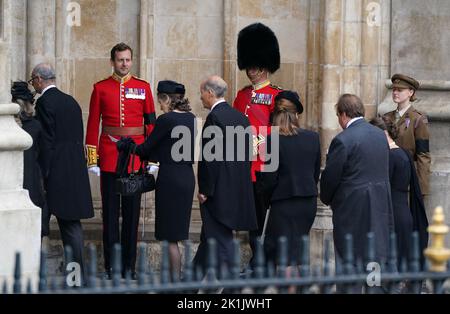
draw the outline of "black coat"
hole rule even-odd
[[[422,193],[420,186],[420,181],[418,176],[416,170],[415,164],[413,158],[407,150],[403,150],[408,157],[409,161],[411,175],[410,182],[410,186],[409,201],[411,213],[413,220],[413,231],[417,231],[419,236],[419,244],[420,252],[423,252],[427,248],[428,244],[428,221],[424,204]],[[423,254],[420,254],[420,260],[422,269],[425,264],[425,259]]]
[[[320,190],[320,197],[324,204],[330,205],[333,213],[334,240],[336,251],[341,258],[344,256],[345,234],[353,234],[354,252],[358,258],[366,257],[367,237],[367,232],[373,232],[375,236],[375,251],[377,262],[387,259],[389,236],[393,229],[393,217],[389,177],[389,148],[386,137],[383,131],[361,119],[356,121],[333,139],[329,148],[326,165],[321,177]]]
[[[308,235],[315,219],[317,208],[317,199],[318,191],[317,186],[319,178],[321,160],[319,135],[315,132],[299,129],[296,135],[289,136],[279,135],[279,153],[277,157],[275,150],[277,146],[273,130],[267,141],[267,151],[271,154],[269,162],[274,162],[274,158],[279,157],[279,163],[277,171],[271,172],[256,172],[258,190],[270,200],[271,209],[267,224],[265,246],[266,259],[276,262],[278,240],[280,236],[285,236],[288,242],[289,261],[298,261],[298,245],[300,238],[304,235]]]
[[[154,129],[143,144],[137,146],[136,153],[144,160],[157,160],[160,164],[156,183],[155,200],[155,237],[159,240],[166,240],[172,242],[184,240],[188,239],[191,213],[195,186],[195,177],[192,166],[194,162],[194,143],[196,132],[196,122],[195,117],[191,112],[181,113],[172,111],[159,116],[156,121]],[[189,131],[189,134],[184,133],[178,137],[171,133],[179,127],[183,127],[185,131]],[[173,156],[172,149],[181,154],[181,160],[176,159],[179,156]],[[187,144],[179,147],[180,143]]]
[[[20,117],[22,124],[22,128],[33,138],[33,143],[31,147],[24,151],[24,167],[23,188],[29,191],[29,195],[32,202],[38,207],[43,208],[45,200],[41,170],[38,161],[39,151],[42,135],[42,127],[39,121],[32,117],[21,115]]]
[[[427,232],[428,222],[418,179],[413,159],[407,150],[400,148],[390,149],[390,179],[392,200],[393,206],[395,231],[397,235],[398,261],[400,267],[402,259],[408,259],[411,247],[411,235],[413,231],[418,231],[419,237],[420,253],[426,248],[428,243],[428,234]],[[422,267],[424,262],[423,254],[420,254]]]
[[[283,200],[294,197],[301,197],[318,196],[317,184],[319,179],[321,159],[320,148],[320,141],[318,133],[307,130],[300,129],[296,135],[290,136],[279,135],[279,163],[278,170],[273,172],[257,172],[257,189],[264,194],[269,196],[271,201]],[[269,136],[267,142],[267,150],[271,155],[272,136]]]
[[[83,125],[81,108],[73,97],[62,92],[55,88],[50,88],[37,100],[36,111],[36,118],[42,123],[43,134],[40,152],[40,163],[44,181],[44,187],[47,193],[47,201],[50,212],[59,218],[66,220],[76,220],[90,218],[94,215],[90,188],[83,142]]]
[[[199,193],[206,195],[208,198],[205,204],[205,207],[215,219],[231,229],[236,230],[255,230],[257,226],[253,192],[253,187],[251,179],[251,165],[250,150],[246,148],[244,161],[236,161],[236,154],[234,154],[234,161],[226,160],[226,146],[227,140],[230,144],[232,139],[227,137],[226,128],[228,126],[234,127],[239,126],[246,128],[250,126],[248,119],[241,113],[229,106],[225,101],[217,105],[208,115],[202,131],[202,154],[198,166],[198,177]],[[210,161],[204,160],[205,152],[209,152],[213,140],[208,140],[205,135],[205,129],[212,126],[220,129],[223,136],[214,138],[217,147],[222,146],[223,150],[223,154],[221,154],[223,161],[217,160]],[[246,139],[246,144],[251,138],[251,134]],[[236,152],[237,141],[235,141],[234,152]]]
[[[398,266],[401,266],[403,259],[408,260],[408,258],[411,246],[411,234],[413,231],[413,220],[408,201],[409,188],[411,179],[411,166],[408,157],[408,153],[400,148],[390,149],[389,163],[390,165],[390,176],[391,194],[393,207],[394,221],[394,227],[397,238],[397,254]]]

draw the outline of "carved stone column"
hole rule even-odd
[[[154,4],[153,0],[141,0],[140,7],[140,42],[139,40],[140,48],[140,66],[139,73],[140,77],[150,82],[153,82],[153,50],[154,38],[153,33],[154,25],[154,15],[153,17],[154,7],[153,9]]]
[[[42,62],[50,62],[53,66],[55,65],[56,49],[56,40],[55,35],[56,21],[55,17],[56,5],[56,0],[46,0],[38,1],[28,0],[27,3],[27,73],[29,76],[34,66]]]
[[[346,93],[356,94],[362,99],[366,110],[366,119],[375,116],[377,109],[377,105],[385,94],[383,85],[389,67],[390,15],[390,0],[371,1],[365,0],[338,0],[321,2],[323,6],[319,8],[323,22],[322,28],[323,32],[321,45],[322,49],[321,71],[322,75],[321,98],[321,122],[322,158],[325,160],[329,145],[334,137],[342,130],[338,123],[336,115],[335,106],[340,95]],[[333,213],[323,205],[319,205],[318,214],[313,229],[317,228],[325,234],[332,229],[331,217]]]
[[[376,106],[385,95],[384,82],[389,66],[390,18],[390,0],[371,1],[348,0],[344,1],[325,1],[323,16],[323,45],[322,128],[322,141],[324,156],[329,144],[334,136],[341,131],[336,116],[334,106],[342,93],[350,93],[358,95],[362,99],[366,109],[366,118],[372,118],[376,113]]]
[[[18,126],[13,116],[19,112],[19,106],[15,104],[0,104],[0,131],[2,135],[0,139],[0,249],[0,278],[12,279],[14,267],[14,258],[16,251],[21,253],[21,261],[22,273],[25,278],[30,277],[34,282],[37,278],[39,265],[41,222],[41,211],[30,201],[28,191],[23,189],[23,150],[27,149],[33,144],[30,136]]]
[[[238,5],[236,0],[224,0],[224,43],[223,50],[224,48],[223,57],[223,76],[228,85],[227,99],[231,104],[238,91],[237,80],[238,71],[237,64],[237,51],[236,51],[238,28],[237,30],[238,11],[237,9]]]
[[[3,1],[0,14],[4,17],[3,24],[3,36],[0,40],[0,68],[2,75],[0,82],[0,210],[0,279],[7,279],[10,288],[14,267],[14,259],[16,252],[21,252],[21,268],[24,279],[30,278],[34,284],[37,279],[40,251],[41,214],[40,209],[34,206],[29,197],[28,191],[23,189],[23,151],[32,145],[32,138],[18,126],[13,116],[19,112],[19,105],[9,103],[11,98],[10,91],[10,83],[12,79],[21,78],[19,72],[25,72],[24,69],[20,70],[20,66],[11,63],[19,62],[18,57],[25,53],[25,46],[17,43],[24,41],[24,35],[22,31],[26,28],[25,15],[20,13],[26,9],[25,1]]]

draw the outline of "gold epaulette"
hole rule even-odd
[[[281,87],[273,84],[270,84],[271,87],[278,90],[285,90]]]
[[[149,82],[141,78],[134,76],[132,76],[134,79],[144,82],[148,84],[149,84]]]

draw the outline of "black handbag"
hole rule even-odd
[[[128,175],[127,173],[127,169],[130,156],[130,152],[128,152],[127,158],[125,164],[125,171],[121,172],[126,174],[126,176],[122,176],[116,179],[116,193],[125,196],[132,196],[140,194],[154,190],[156,185],[155,179],[153,175],[148,173],[144,169],[142,161],[138,172],[136,173],[133,172]],[[132,154],[132,169],[134,169],[135,147]]]

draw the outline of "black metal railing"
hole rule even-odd
[[[353,251],[353,240],[351,235],[347,235],[343,260],[336,262],[332,255],[332,244],[330,240],[325,240],[323,259],[320,265],[311,265],[309,239],[306,235],[300,241],[297,267],[289,266],[287,238],[280,238],[278,242],[278,257],[275,265],[266,261],[262,244],[258,243],[256,251],[256,262],[252,271],[241,271],[240,242],[235,239],[231,266],[218,265],[215,239],[208,239],[208,266],[204,272],[202,268],[193,269],[191,243],[185,242],[184,266],[181,278],[170,272],[169,261],[168,242],[162,242],[161,266],[159,270],[152,269],[146,257],[146,244],[140,245],[137,267],[137,280],[131,280],[131,274],[127,273],[123,280],[121,270],[121,249],[118,243],[114,248],[112,274],[111,280],[101,278],[97,272],[97,254],[95,246],[90,245],[88,249],[88,261],[82,286],[78,286],[76,280],[67,280],[74,273],[67,272],[64,277],[47,277],[46,252],[41,253],[38,284],[33,285],[31,278],[22,278],[20,253],[16,254],[14,277],[11,289],[5,281],[2,285],[2,293],[81,294],[140,293],[229,293],[233,294],[248,293],[298,293],[305,294],[356,293],[421,293],[423,285],[427,287],[429,293],[450,293],[450,270],[436,272],[430,270],[430,264],[427,260],[422,270],[418,233],[413,233],[411,238],[412,244],[408,262],[403,262],[399,269],[395,234],[390,235],[389,252],[387,260],[375,263],[375,238],[370,232],[367,236],[367,252],[364,258],[355,258]],[[67,266],[73,260],[71,250],[68,246],[65,250],[65,261]]]

